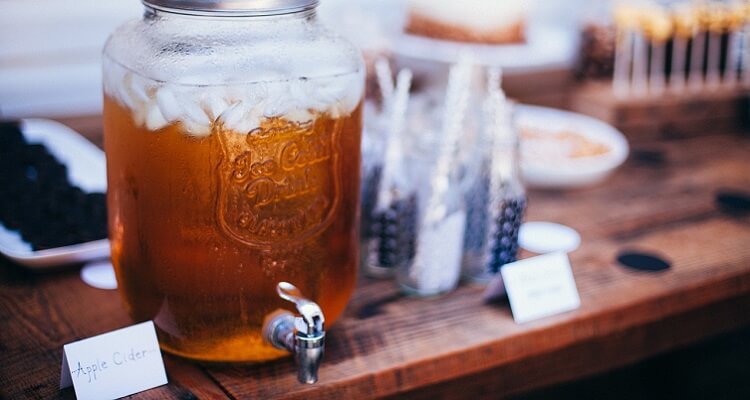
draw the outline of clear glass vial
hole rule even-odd
[[[496,110],[502,121],[498,123],[488,123],[480,153],[479,173],[465,196],[467,207],[467,227],[464,239],[463,274],[468,280],[485,284],[498,272],[503,265],[515,261],[518,251],[518,235],[526,207],[526,193],[520,177],[519,143],[518,132],[512,120],[511,104],[504,104],[501,110]]]

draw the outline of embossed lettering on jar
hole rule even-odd
[[[290,281],[324,309],[328,326],[340,316],[354,289],[358,260],[357,219],[361,124],[364,71],[359,53],[345,41],[321,28],[315,19],[315,1],[281,0],[277,4],[288,3],[289,8],[265,9],[256,6],[218,11],[175,9],[166,6],[179,1],[149,1],[144,19],[121,26],[108,41],[104,57],[104,123],[109,185],[108,196],[112,258],[123,298],[134,320],[154,319],[163,349],[188,358],[216,361],[261,361],[285,355],[261,340],[261,328],[265,317],[276,310],[290,307],[274,292],[277,282]]]

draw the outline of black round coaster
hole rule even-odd
[[[663,151],[659,150],[641,149],[634,149],[631,153],[631,158],[633,162],[639,165],[648,166],[660,167],[667,163],[666,157]]]
[[[671,264],[662,258],[652,253],[650,253],[628,250],[630,251],[624,251],[617,255],[617,262],[628,268],[641,271],[654,272],[663,271],[671,268]]]
[[[734,216],[740,216],[750,214],[750,193],[735,191],[721,191],[716,194],[715,203],[718,209],[727,214]]]

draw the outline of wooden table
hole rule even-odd
[[[582,235],[583,245],[570,256],[582,303],[579,310],[522,325],[514,324],[507,304],[484,304],[481,299],[482,288],[465,285],[449,295],[433,299],[403,298],[390,281],[362,281],[343,318],[330,332],[319,384],[307,386],[296,383],[293,362],[288,359],[257,366],[199,366],[165,355],[170,384],[133,396],[142,399],[243,398],[359,399],[377,397],[418,398],[497,398],[627,365],[650,356],[750,324],[750,216],[734,216],[722,212],[714,205],[717,191],[726,189],[745,190],[750,189],[750,139],[737,135],[717,135],[670,141],[634,143],[632,157],[610,180],[595,188],[565,192],[531,192],[528,220],[549,220],[575,227]],[[36,274],[2,259],[0,265],[0,398],[73,398],[72,390],[58,391],[62,344],[132,324],[116,292],[90,288],[79,279],[76,267],[57,272]],[[636,272],[619,266],[614,259],[623,248],[654,251],[672,262],[672,269],[659,273]],[[90,122],[76,125],[98,142],[98,125]]]

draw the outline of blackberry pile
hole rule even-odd
[[[105,198],[104,193],[85,193],[79,188],[71,185],[67,176],[67,168],[52,156],[43,145],[27,143],[17,123],[13,122],[0,122],[0,185],[0,221],[7,229],[20,231],[22,238],[31,244],[35,251],[107,238],[107,224]]]
[[[378,262],[381,267],[395,267],[409,262],[416,255],[417,201],[416,195],[394,201],[389,208],[375,217],[376,222],[372,225],[374,237],[378,239],[378,245],[377,250]]]
[[[516,257],[518,252],[518,238],[519,232],[526,206],[526,199],[523,197],[505,200],[501,203],[499,217],[495,222],[497,227],[492,248],[492,255],[489,267],[490,273],[497,273],[503,265],[516,261]]]

